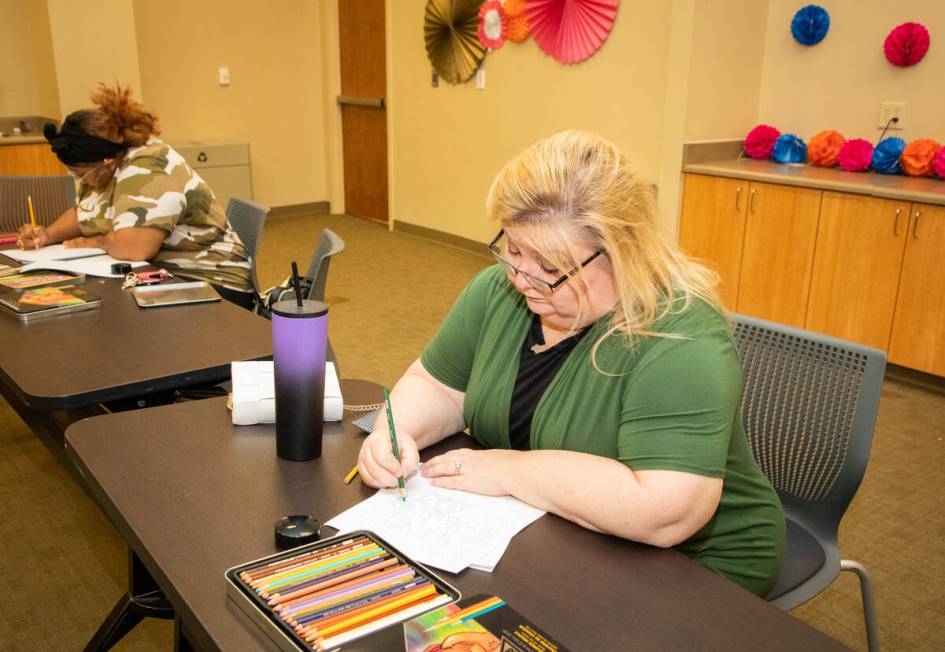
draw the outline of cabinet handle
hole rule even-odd
[[[922,212],[917,210],[914,215],[915,219],[913,223],[912,238],[917,240],[917,231],[919,220]]]
[[[895,213],[894,226],[894,236],[898,237],[898,225],[901,212],[901,208],[897,208]]]
[[[742,192],[742,188],[739,186],[740,187],[736,187],[735,202],[735,207],[736,211],[740,210],[740,193]]]
[[[749,207],[748,205],[749,212],[754,212],[754,202],[756,191],[753,187],[750,191],[749,200]]]

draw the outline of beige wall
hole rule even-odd
[[[483,91],[475,90],[472,83],[457,86],[441,83],[437,89],[430,86],[430,66],[423,44],[423,1],[389,0],[389,78],[392,219],[443,231],[479,241],[488,241],[498,228],[485,217],[484,200],[492,179],[504,162],[536,140],[566,128],[588,129],[611,139],[633,157],[642,173],[655,182],[659,169],[670,14],[670,3],[622,3],[613,31],[601,49],[591,59],[573,66],[562,65],[545,55],[530,38],[525,44],[508,43],[486,59],[487,88]]]
[[[767,43],[758,116],[760,120],[807,139],[821,129],[837,129],[848,138],[860,137],[875,140],[881,132],[877,127],[880,101],[907,101],[905,129],[894,134],[908,139],[930,137],[945,142],[945,120],[942,109],[945,92],[945,5],[941,0],[823,0],[818,2],[831,13],[831,26],[828,35],[819,45],[808,48],[797,44],[790,35],[789,22],[800,3],[789,0],[771,0],[767,28]],[[888,63],[881,48],[889,31],[902,22],[923,22],[931,34],[931,47],[922,62],[909,68],[899,68]]]
[[[90,106],[89,94],[99,82],[114,83],[130,86],[137,97],[142,98],[132,0],[47,0],[52,49],[55,62],[59,98],[62,117],[75,110]]]
[[[55,66],[53,61],[49,22],[45,0],[0,0],[0,84],[0,116],[27,115],[37,114],[58,118],[60,111]]]
[[[196,3],[183,0],[134,0],[142,83],[147,105],[160,115],[165,140],[226,140],[250,143],[255,200],[273,207],[328,199],[323,80],[321,3],[303,0],[260,2],[253,0],[206,0]],[[217,82],[217,68],[223,66],[230,68],[231,86],[222,88]]]

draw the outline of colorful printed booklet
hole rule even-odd
[[[406,652],[447,652],[451,650],[460,650],[474,652],[566,652],[567,648],[556,641],[496,596],[477,595],[426,613],[407,622],[403,626]]]
[[[101,304],[101,297],[90,294],[82,289],[69,286],[63,287],[43,287],[26,290],[19,294],[11,294],[0,297],[0,310],[7,315],[25,321],[60,314],[96,308]]]
[[[86,277],[82,274],[76,274],[53,271],[41,271],[22,273],[17,272],[10,274],[5,274],[0,269],[0,287],[15,292],[21,292],[27,289],[39,287],[47,287],[59,285],[73,285],[83,282]]]

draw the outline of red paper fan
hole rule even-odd
[[[617,11],[619,0],[526,0],[526,16],[533,38],[545,53],[562,63],[577,63],[590,57],[598,50],[608,35],[613,25]]]
[[[506,40],[508,19],[502,5],[499,0],[487,0],[481,7],[479,11],[478,37],[483,46],[494,50],[500,48]]]

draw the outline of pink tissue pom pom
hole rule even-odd
[[[928,50],[930,42],[929,32],[922,24],[907,22],[898,26],[891,31],[884,42],[884,53],[888,61],[896,66],[905,67],[911,66],[922,60]]]
[[[779,130],[771,126],[762,124],[753,128],[748,134],[745,139],[743,147],[747,155],[754,159],[768,159],[780,134]]]
[[[945,147],[941,148],[933,161],[933,170],[936,175],[940,177],[945,178]]]
[[[847,171],[854,172],[865,171],[870,167],[873,150],[873,146],[869,141],[862,139],[853,139],[846,142],[841,148],[838,157],[839,164],[841,168]]]

